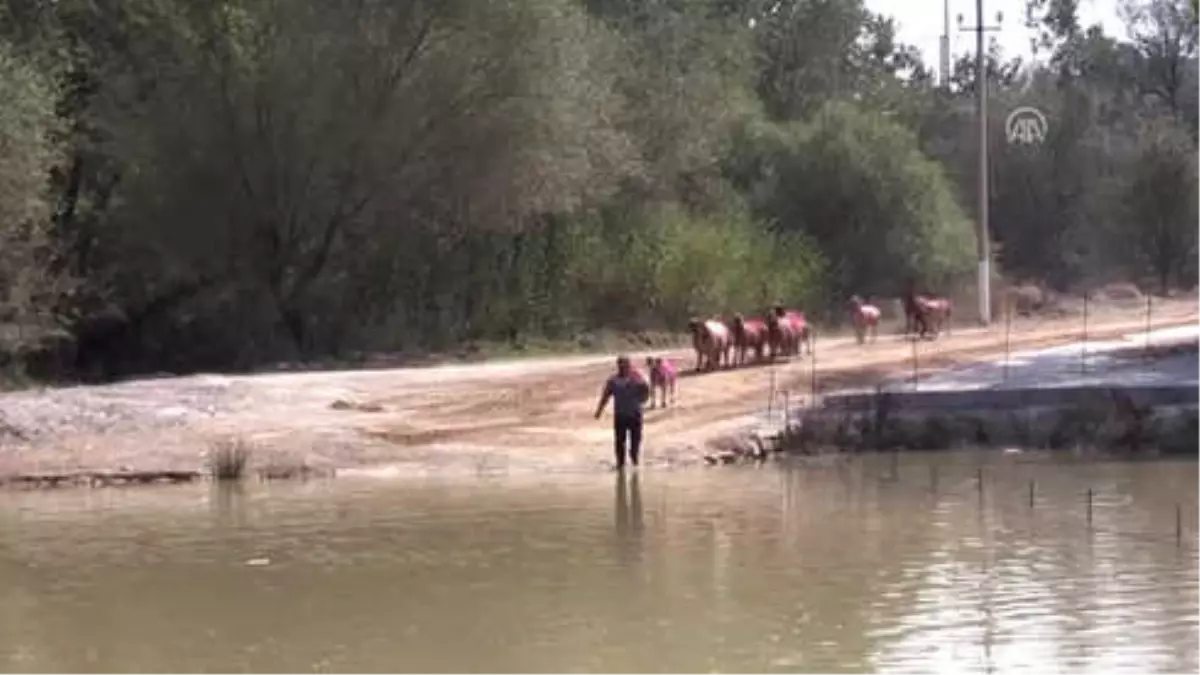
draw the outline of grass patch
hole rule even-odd
[[[219,482],[240,480],[244,478],[252,451],[248,442],[240,439],[230,439],[214,443],[210,451],[209,460],[209,467],[213,479]]]

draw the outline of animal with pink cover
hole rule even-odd
[[[676,367],[671,359],[659,357],[646,357],[646,368],[649,373],[651,390],[650,397],[650,408],[655,408],[657,401],[661,399],[661,405],[664,409],[668,406],[668,392],[672,406],[676,401],[676,386],[678,375]]]
[[[812,353],[812,331],[803,312],[787,309],[781,306],[775,306],[768,316],[768,326],[772,348],[772,357],[779,355],[802,355],[804,345],[808,345],[808,352]]]
[[[712,370],[722,366],[722,358],[725,365],[729,365],[729,353],[732,335],[730,329],[721,321],[714,319],[702,320],[694,317],[688,322],[688,327],[693,339],[693,346],[696,352],[696,370]]]
[[[858,344],[863,344],[869,332],[872,342],[876,340],[878,324],[881,317],[880,309],[874,305],[864,302],[860,296],[855,295],[850,300],[851,317]]]
[[[746,319],[739,313],[734,316],[732,323],[734,353],[737,365],[744,365],[747,360],[747,353],[753,351],[756,361],[762,361],[768,340],[768,328],[767,323],[759,319]]]

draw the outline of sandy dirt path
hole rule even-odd
[[[591,416],[602,381],[612,368],[612,355],[603,355],[386,370],[330,371],[227,376],[203,375],[125,382],[111,385],[35,390],[0,394],[0,475],[53,471],[200,469],[214,441],[233,438],[251,443],[256,465],[301,465],[381,474],[466,473],[575,470],[607,466],[610,461],[610,419],[595,421]],[[701,460],[706,442],[744,427],[748,416],[766,407],[772,367],[756,366],[681,378],[677,406],[647,412],[646,451],[648,463],[680,464]],[[818,390],[871,385],[885,378],[912,374],[912,346],[896,335],[881,334],[876,343],[859,346],[847,337],[819,336],[815,347]],[[1003,355],[1004,325],[987,328],[959,328],[937,340],[918,343],[921,372]],[[1081,317],[1014,319],[1009,344],[1015,350],[1074,342],[1082,336]],[[1103,340],[1146,329],[1144,305],[1092,308],[1088,337]],[[776,386],[794,392],[792,402],[810,393],[813,361],[807,356],[774,366]],[[1196,299],[1156,301],[1151,324],[1156,328],[1198,322]],[[333,409],[338,399],[380,408],[375,412]],[[671,352],[686,373],[693,363],[691,350]]]

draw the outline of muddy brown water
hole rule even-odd
[[[996,453],[893,456],[749,467],[466,481],[340,479],[322,483],[0,494],[0,669],[11,671],[342,671],[644,671],[1197,672],[1197,467],[1195,462],[1089,463]],[[1175,506],[1183,515],[1183,543],[1176,543]],[[1094,491],[1091,526],[1086,507],[1088,488]],[[980,463],[985,465],[982,495],[976,483]]]

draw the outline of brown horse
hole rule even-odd
[[[739,313],[734,316],[731,327],[732,331],[734,352],[737,365],[743,365],[747,362],[747,351],[753,351],[756,363],[763,360],[768,338],[768,325],[760,319],[746,319]]]
[[[948,325],[952,311],[952,303],[948,298],[918,294],[911,287],[903,298],[906,320],[905,336],[917,331],[918,324],[920,327],[919,338],[924,338],[931,332],[935,338],[944,326],[949,333]]]
[[[803,356],[803,348],[806,347],[810,356],[812,353],[812,329],[803,312],[792,310],[785,310],[784,317],[790,321],[792,325],[796,340],[794,348],[797,355]]]
[[[795,332],[790,321],[784,320],[773,309],[766,314],[767,334],[767,341],[770,348],[770,359],[774,360],[782,356],[790,355],[795,352],[796,338]]]
[[[721,367],[723,357],[725,365],[729,365],[729,351],[732,336],[730,330],[723,322],[713,319],[702,320],[694,317],[688,322],[688,327],[693,339],[693,346],[696,352],[696,371],[715,369]]]
[[[670,358],[654,357],[646,357],[646,366],[649,376],[651,389],[650,396],[650,408],[655,408],[658,400],[661,399],[661,407],[666,408],[668,404],[668,392],[670,396],[671,405],[675,403],[676,397],[677,373],[673,362]]]
[[[869,332],[872,343],[876,340],[878,325],[881,315],[880,309],[874,305],[865,303],[860,296],[856,295],[851,298],[849,303],[852,316],[852,320],[858,344],[863,344]]]
[[[781,355],[802,355],[802,346],[807,344],[810,355],[812,351],[812,333],[811,328],[802,312],[786,309],[781,306],[775,306],[768,312],[767,319],[768,336],[771,347],[771,359],[776,358]]]
[[[952,303],[950,299],[938,296],[928,297],[928,296],[921,299],[923,302],[926,315],[933,324],[933,329],[935,337],[943,330],[950,335],[950,323],[952,315]]]

